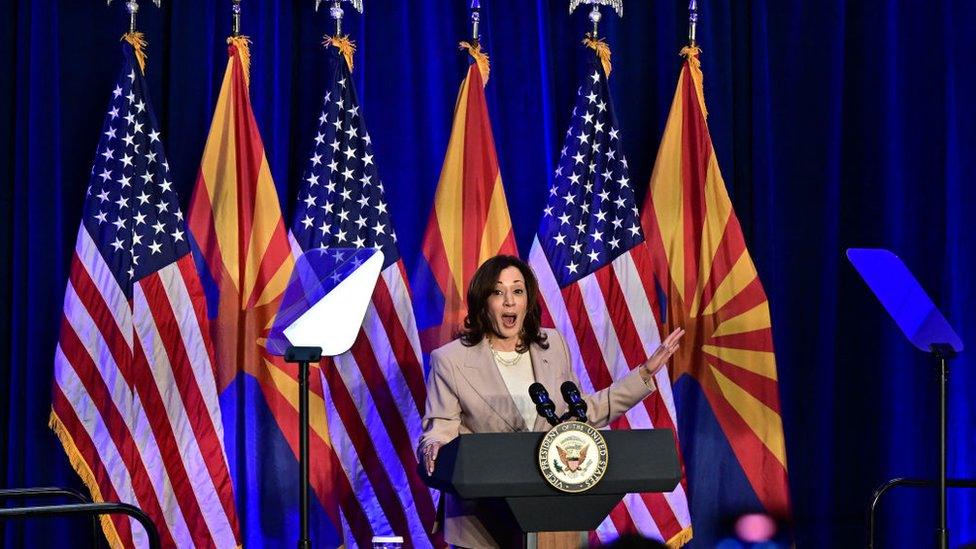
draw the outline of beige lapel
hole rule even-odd
[[[544,385],[554,403],[558,393],[559,387],[557,386],[556,369],[550,362],[549,358],[551,354],[550,350],[543,349],[537,345],[531,345],[529,353],[532,360],[533,373],[536,381]],[[537,416],[533,427],[533,431],[546,431],[550,428],[548,422],[540,416]]]
[[[472,347],[467,348],[467,355],[460,369],[462,374],[491,410],[500,416],[509,426],[514,431],[525,431],[526,427],[524,422],[493,359],[487,340],[483,339],[480,343]]]

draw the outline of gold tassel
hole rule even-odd
[[[608,44],[600,38],[593,38],[591,34],[587,32],[585,39],[583,40],[583,44],[592,49],[594,49],[599,57],[607,78],[609,78],[611,71],[611,51]]]
[[[121,39],[129,43],[133,47],[137,61],[143,74],[145,73],[145,64],[147,56],[144,50],[147,45],[142,32],[130,32],[123,35]]]
[[[337,36],[324,35],[323,46],[333,46],[337,48],[343,56],[351,73],[353,70],[353,58],[356,48],[355,43],[345,35],[335,35]]]
[[[473,44],[463,41],[459,43],[460,49],[466,50],[475,61],[481,74],[484,86],[486,86],[490,75],[490,60],[488,55],[481,50],[480,44]]]
[[[696,89],[701,109],[703,116],[707,118],[708,113],[705,104],[703,85],[703,74],[701,70],[701,63],[699,56],[701,52],[700,48],[694,45],[684,47],[680,51],[680,55],[688,60],[689,67],[691,76]]]
[[[235,48],[243,69],[245,81],[249,86],[249,76],[250,60],[249,45],[251,44],[251,40],[246,36],[241,35],[234,37],[227,37],[227,44],[232,47]]]
[[[49,426],[60,440],[71,465],[83,482],[88,488],[92,496],[92,501],[99,503],[104,502],[94,474],[77,448],[71,435],[56,413],[52,410],[49,417]],[[103,533],[111,547],[122,547],[123,545],[113,522],[108,514],[101,514],[99,518]]]

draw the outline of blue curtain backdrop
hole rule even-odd
[[[904,258],[971,348],[952,364],[949,475],[976,478],[976,359],[976,283],[976,248],[972,234],[976,164],[976,76],[972,69],[976,4],[970,0],[751,0],[704,0],[699,31],[711,131],[723,173],[771,304],[798,542],[813,547],[864,545],[866,506],[873,487],[892,476],[935,477],[937,462],[937,396],[934,364],[907,343],[845,260],[842,252],[850,246],[887,246]],[[7,1],[0,6],[0,178],[0,346],[0,472],[3,486],[80,485],[47,424],[54,352],[68,266],[100,125],[119,60],[118,38],[128,24],[120,3]],[[345,27],[359,45],[354,73],[408,272],[413,272],[445,149],[455,95],[467,61],[455,46],[470,33],[465,0],[366,0],[366,17],[349,13]],[[583,52],[578,43],[588,27],[584,10],[570,18],[566,0],[483,0],[483,41],[493,60],[487,91],[502,172],[520,250],[526,254],[537,224],[571,107]],[[311,1],[243,1],[243,32],[254,39],[250,93],[288,220],[323,87],[321,35],[333,28],[325,10],[315,15]],[[229,0],[195,2],[175,0],[157,9],[144,0],[138,24],[149,40],[148,78],[175,180],[184,201],[189,200],[226,58],[224,37],[230,33]],[[603,27],[614,52],[611,85],[634,181],[647,182],[674,89],[686,27],[686,0],[627,0],[623,20],[605,14]],[[882,537],[889,545],[926,546],[932,542],[937,510],[934,490],[895,493],[883,506]],[[5,546],[77,546],[90,522],[68,521],[0,523]],[[950,497],[953,545],[976,541],[976,494],[955,490]],[[721,525],[696,524],[697,546],[711,546]]]

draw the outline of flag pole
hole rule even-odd
[[[137,15],[139,9],[138,0],[129,0],[124,3],[129,14],[129,33],[133,33],[137,32]],[[152,0],[158,9],[161,5],[161,0]],[[110,6],[113,0],[107,0],[105,5]]]
[[[600,5],[606,5],[611,7],[621,18],[623,15],[623,0],[570,0],[569,11],[571,15],[579,5],[584,4],[593,5],[588,17],[593,24],[593,31],[591,37],[595,41],[598,36],[598,27],[599,23],[602,19],[602,15],[599,8]]]
[[[690,0],[689,7],[689,32],[688,36],[689,40],[689,44],[692,48],[696,46],[696,37],[698,18],[698,13],[697,0]]]
[[[480,0],[472,0],[470,7],[471,12],[472,34],[472,45],[477,47],[480,42],[479,34],[480,18]]]
[[[240,37],[241,10],[241,0],[233,0],[232,9],[232,37]]]
[[[340,37],[342,34],[342,20],[344,15],[344,11],[341,6],[343,0],[332,0],[332,5],[330,8],[329,12],[331,16],[336,22],[336,38]],[[353,8],[360,13],[363,13],[363,0],[347,0]],[[323,0],[316,0],[315,6],[315,10],[317,12]]]

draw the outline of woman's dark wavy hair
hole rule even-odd
[[[541,331],[541,307],[539,301],[539,287],[537,279],[528,264],[516,257],[507,255],[499,255],[485,261],[474,274],[470,282],[467,293],[468,314],[465,318],[463,329],[458,336],[464,346],[473,346],[489,335],[498,335],[491,320],[487,305],[488,299],[494,289],[502,271],[510,267],[516,267],[522,274],[526,290],[527,304],[520,340],[516,349],[519,352],[526,352],[531,344],[535,343],[544,349],[548,349],[547,336]]]

